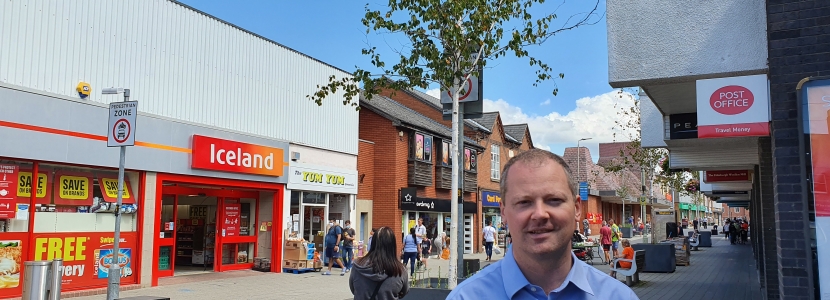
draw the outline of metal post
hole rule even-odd
[[[22,299],[31,300],[46,300],[48,294],[47,290],[48,286],[49,271],[50,261],[26,261],[24,264],[24,284],[22,294]]]
[[[463,167],[465,165],[464,140],[464,123],[463,119],[464,115],[464,104],[459,102],[458,109],[458,153],[459,171],[458,175],[459,189],[457,207],[457,230],[456,234],[457,238],[456,246],[458,255],[457,256],[457,279],[459,280],[467,276],[465,273],[466,267],[463,262],[464,250],[464,215],[463,211],[464,171]]]
[[[121,209],[123,192],[126,146],[120,146],[120,156],[118,177],[117,190],[117,198],[115,212],[115,224],[113,248],[113,255],[108,272],[107,300],[113,300],[119,297],[121,273],[120,266],[120,243]],[[129,100],[129,89],[124,89],[124,100],[125,102]]]

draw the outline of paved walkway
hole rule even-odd
[[[731,245],[720,236],[713,236],[713,247],[691,253],[691,266],[677,266],[675,273],[643,273],[639,284],[632,288],[642,300],[655,299],[713,299],[746,300],[762,299],[750,245]],[[348,287],[348,276],[339,276],[339,270],[335,268],[332,276],[323,276],[318,273],[286,274],[263,273],[252,271],[241,271],[182,276],[161,279],[161,286],[122,292],[120,297],[139,296],[165,296],[174,299],[197,299],[201,300],[226,299],[298,299],[310,297],[330,300],[353,299]],[[430,276],[437,276],[439,266],[442,273],[446,273],[447,261],[437,260],[429,260]],[[105,299],[104,294],[71,299],[86,300],[98,300]],[[599,269],[608,273],[608,265],[594,264]],[[484,259],[482,254],[473,254],[466,257]],[[633,244],[640,242],[640,237],[632,239]],[[494,254],[494,260],[503,256]]]

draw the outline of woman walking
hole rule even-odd
[[[404,297],[409,291],[407,274],[403,265],[398,259],[396,253],[396,238],[391,227],[382,227],[374,233],[369,253],[355,261],[349,280],[349,287],[355,299],[399,299]]]
[[[405,267],[408,263],[411,269],[410,276],[414,275],[416,260],[418,256],[418,247],[416,235],[414,227],[410,229],[410,235],[406,235],[403,242],[404,244],[404,253],[403,260]]]

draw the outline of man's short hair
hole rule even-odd
[[[488,227],[489,226],[492,224],[492,221],[490,220],[486,220],[485,223]]]
[[[561,156],[545,150],[537,149],[531,149],[520,154],[510,159],[505,165],[501,174],[500,187],[500,192],[503,198],[507,193],[507,183],[509,176],[511,167],[515,164],[521,162],[538,165],[540,165],[548,161],[552,161],[562,167],[567,178],[568,186],[572,193],[575,199],[578,193],[578,187],[567,164]]]
[[[346,225],[350,225],[351,224],[350,220],[347,220],[343,223]]]

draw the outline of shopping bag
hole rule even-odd
[[[501,248],[495,247],[494,246],[493,250],[496,254],[500,254],[502,253],[500,249]]]

